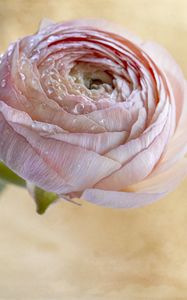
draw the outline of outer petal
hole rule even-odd
[[[110,190],[122,190],[129,185],[133,184],[142,180],[151,173],[153,169],[160,159],[168,140],[169,135],[170,131],[170,114],[164,128],[162,131],[154,140],[149,146],[140,152],[136,155],[119,170],[118,170],[106,178],[102,179],[99,183],[97,183],[95,187]]]
[[[40,23],[39,27],[39,31],[40,31],[49,26],[55,24],[55,22],[47,18],[43,18]]]
[[[167,170],[158,174],[147,177],[145,180],[134,185],[128,187],[128,191],[132,191],[144,193],[158,193],[156,192],[163,193],[167,193],[175,189],[177,186],[184,178],[187,174],[187,158],[183,158],[173,166]]]
[[[96,28],[100,31],[102,30],[106,32],[110,32],[115,33],[125,38],[138,45],[140,45],[142,44],[142,40],[131,32],[130,32],[126,30],[122,27],[111,22],[112,21],[108,21],[101,19],[86,19],[82,20],[80,19],[76,19],[78,20],[68,21],[63,23],[63,26],[60,22],[60,24],[57,24],[57,29],[60,25],[60,28],[67,27],[71,27],[71,26],[75,28],[76,27],[83,26],[87,28],[89,27]],[[45,22],[43,28],[45,31],[45,27],[48,27],[49,23],[50,22],[46,22],[46,25]]]
[[[150,145],[154,140],[162,131],[166,123],[169,114],[168,112],[170,108],[168,104],[164,107],[163,111],[160,112],[159,116],[155,122],[139,137],[135,139],[133,139],[127,142],[127,143],[116,148],[107,153],[106,156],[118,161],[123,164],[127,163],[128,161],[134,157],[139,153],[150,146]]]
[[[166,193],[155,193],[151,194],[145,193],[139,193],[121,192],[109,191],[97,189],[88,189],[86,190],[85,190],[81,197],[82,198],[86,200],[95,204],[107,207],[114,208],[131,208],[140,207],[162,198]]]
[[[103,126],[106,130],[107,131],[130,131],[130,129],[134,121],[129,111],[121,105],[117,104],[112,107],[102,110],[92,112],[87,115],[88,119],[94,121],[99,126]]]
[[[184,156],[187,151],[187,136],[186,132],[187,124],[187,82],[185,82],[184,93],[184,103],[183,108],[179,122],[176,130],[174,135],[167,145],[167,148],[163,158],[159,165],[157,166],[152,174],[152,176],[154,176],[170,168],[180,159]]]
[[[95,152],[101,154],[103,154],[107,152],[116,147],[117,147],[125,142],[128,136],[128,132],[122,131],[124,132],[107,132],[95,134],[83,133],[58,133],[48,134],[44,132],[44,136],[69,143],[73,145],[79,146],[85,149],[94,151]]]
[[[101,156],[93,152],[70,144],[39,136],[34,130],[30,130],[23,126],[12,123],[8,118],[10,113],[8,108],[1,106],[0,125],[0,134],[1,138],[0,149],[0,157],[8,166],[25,179],[37,184],[46,190],[55,192],[59,194],[82,190],[88,187],[91,187],[102,178],[110,174],[120,167],[120,164],[110,159]]]
[[[7,121],[9,121],[15,127],[21,125],[21,126],[36,132],[41,136],[54,139],[60,141],[66,142],[73,145],[77,146],[102,154],[116,147],[125,142],[128,136],[128,132],[107,132],[95,134],[96,133],[70,133],[55,125],[43,123],[44,122],[33,121],[27,113],[23,112],[7,106],[4,102],[0,101],[0,106],[1,110],[5,112]]]
[[[142,47],[146,53],[148,53],[153,60],[160,69],[164,71],[171,85],[176,103],[176,114],[177,120],[181,118],[180,117],[183,107],[184,99],[184,87],[185,83],[184,80],[184,76],[180,68],[173,58],[172,57],[167,51],[167,50],[163,48],[159,45],[153,42],[147,42],[142,45]]]

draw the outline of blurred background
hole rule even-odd
[[[75,206],[65,202],[61,202],[50,207],[44,216],[36,215],[34,202],[25,190],[14,186],[8,186],[0,198],[0,299],[29,300],[38,300],[79,299],[83,300],[98,299],[162,299],[166,300],[187,299],[187,178],[177,190],[160,201],[144,208],[126,211],[106,209],[85,203],[82,207]],[[15,0],[0,0],[0,52],[5,51],[9,43],[20,37],[36,32],[41,19],[45,17],[57,21],[62,21],[78,18],[103,18],[118,23],[146,40],[153,40],[165,46],[180,65],[187,78],[187,20],[186,16],[187,6],[187,0],[86,0],[21,1]]]

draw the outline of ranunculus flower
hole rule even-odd
[[[54,192],[61,196],[79,197],[95,203],[110,207],[134,207],[143,205],[161,197],[174,188],[187,173],[187,162],[184,156],[187,149],[187,84],[180,69],[172,58],[164,49],[152,42],[144,42],[126,31],[105,22],[84,20],[55,24],[43,24],[36,34],[23,38],[12,44],[1,58],[0,75],[0,159],[10,168],[25,179],[47,191]]]

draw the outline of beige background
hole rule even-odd
[[[0,201],[0,299],[25,300],[38,300],[79,299],[84,300],[95,299],[128,299],[162,299],[166,300],[187,299],[187,178],[177,190],[164,199],[147,207],[125,211],[106,209],[85,203],[83,207],[79,207],[62,202],[50,208],[44,216],[38,216],[35,212],[34,203],[25,190],[10,186],[2,195]],[[10,42],[20,37],[35,32],[42,17],[52,18],[57,21],[83,17],[88,18],[104,18],[117,22],[145,39],[152,39],[162,44],[170,51],[181,66],[187,78],[187,0],[161,0],[157,1],[129,0],[92,0],[14,1],[6,1],[0,0],[0,51],[4,51]]]

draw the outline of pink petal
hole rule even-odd
[[[1,141],[0,148],[0,157],[8,166],[25,179],[26,179],[38,185],[47,190],[55,192],[59,194],[82,190],[88,187],[92,187],[96,182],[120,168],[120,164],[112,160],[82,148],[63,142],[58,141],[48,138],[41,137],[33,130],[28,129],[24,126],[15,124],[8,120],[9,113],[9,109],[2,106],[0,110],[1,111],[0,128]]]
[[[181,160],[177,162],[177,163],[167,170],[163,172],[156,174],[154,174],[154,172],[144,180],[143,181],[128,187],[128,191],[134,191],[142,193],[167,193],[175,189],[178,185],[185,177],[187,174],[187,160],[186,158],[182,158]]]
[[[78,20],[69,21],[62,23],[64,24],[59,23],[54,30],[55,31],[51,34],[56,34],[56,28],[62,29],[71,27],[75,28],[82,27],[89,28],[89,27],[100,30],[101,31],[111,32],[113,35],[114,33],[123,37],[138,45],[140,45],[142,44],[142,40],[131,32],[128,31],[122,27],[111,22],[101,19],[80,19]]]
[[[140,152],[149,147],[149,146],[154,140],[162,131],[166,123],[168,116],[168,111],[171,109],[169,104],[167,104],[159,115],[157,120],[150,127],[146,129],[144,133],[137,138],[129,141],[125,144],[113,149],[104,155],[118,161],[122,164],[126,163],[136,155]]]
[[[148,53],[153,60],[160,69],[165,71],[165,73],[171,85],[172,90],[174,94],[174,98],[176,102],[176,109],[177,121],[180,117],[183,105],[184,97],[184,76],[179,66],[172,57],[167,51],[167,50],[163,48],[159,45],[153,42],[145,42],[142,46],[142,47],[146,53]]]
[[[159,174],[159,173],[164,171],[172,167],[174,163],[175,164],[177,160],[181,159],[185,154],[187,151],[187,136],[186,132],[187,124],[187,82],[185,82],[184,95],[184,103],[183,108],[179,122],[176,130],[174,135],[169,142],[164,156],[162,160],[158,166],[154,169],[153,175]]]
[[[140,136],[143,132],[145,130],[147,118],[147,114],[145,109],[143,106],[139,111],[138,115],[138,119],[137,120],[133,125],[130,132],[129,139],[130,141],[130,139],[134,139]]]
[[[49,137],[58,140],[63,141],[69,143],[73,145],[79,146],[88,150],[90,150],[100,154],[104,154],[112,149],[117,147],[125,142],[128,136],[128,133],[123,131],[124,132],[107,132],[95,134],[83,133],[56,133],[48,134],[46,133],[42,134],[46,137]]]
[[[167,144],[168,138],[170,131],[170,117],[169,117],[163,130],[154,140],[149,146],[140,152],[136,155],[119,170],[118,170],[106,178],[102,179],[99,183],[97,183],[95,187],[98,188],[110,190],[122,190],[126,187],[142,180],[151,173],[156,164],[160,159],[166,144]]]
[[[92,112],[87,115],[88,119],[93,121],[97,124],[104,127],[106,131],[129,131],[133,123],[133,120],[131,115],[129,111],[122,106],[124,105],[118,104],[115,105],[107,109]]]
[[[167,194],[165,193],[137,193],[123,192],[109,191],[97,189],[86,189],[83,193],[81,197],[81,198],[86,200],[89,202],[99,205],[112,208],[131,208],[140,207],[151,203],[165,196]]]
[[[40,31],[49,26],[55,24],[55,22],[47,18],[43,18],[40,23],[39,27],[39,31]]]
[[[91,150],[100,154],[105,153],[118,146],[125,142],[128,136],[128,132],[106,132],[97,134],[91,133],[93,134],[85,133],[69,133],[61,128],[57,126],[52,124],[48,124],[36,121],[33,121],[27,113],[23,112],[7,106],[4,102],[0,101],[0,110],[5,113],[6,119],[10,123],[11,123],[14,128],[21,126],[29,129],[36,132],[41,136],[48,138],[52,138],[52,139],[61,141],[66,142],[73,145],[79,146],[88,150]]]

